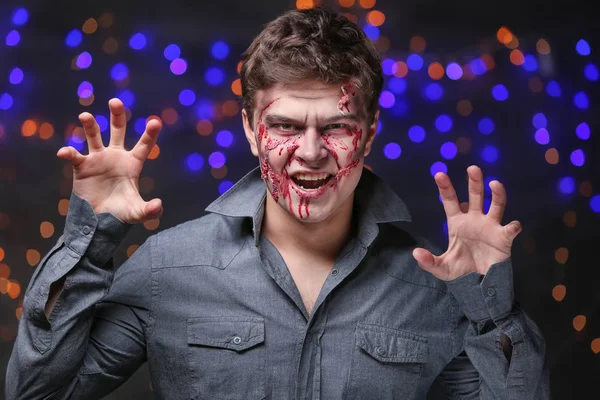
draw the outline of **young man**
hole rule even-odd
[[[321,10],[289,11],[266,26],[244,55],[242,71],[244,129],[252,151],[261,164],[206,209],[210,214],[151,236],[115,273],[111,257],[131,225],[162,214],[161,200],[143,201],[136,187],[142,166],[157,138],[161,123],[152,119],[137,145],[129,152],[123,146],[126,124],[123,105],[117,98],[110,101],[111,135],[109,147],[103,145],[97,123],[89,113],[80,114],[90,150],[85,157],[72,148],[60,148],[58,156],[71,162],[74,168],[73,194],[63,236],[39,265],[26,292],[23,314],[6,381],[7,398],[99,398],[119,387],[143,362],[148,362],[157,399],[424,399],[436,379],[445,386],[450,399],[549,399],[547,376],[543,369],[545,344],[538,328],[514,303],[510,254],[512,242],[521,229],[517,221],[501,226],[506,197],[502,183],[490,182],[493,198],[488,214],[483,213],[483,176],[478,166],[469,167],[469,210],[461,210],[449,177],[441,173],[435,177],[448,219],[450,247],[442,254],[425,241],[392,223],[411,220],[404,203],[378,178],[363,167],[364,158],[370,152],[378,121],[377,103],[382,84],[380,58],[361,30],[344,18]]]

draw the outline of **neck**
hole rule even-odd
[[[336,212],[323,221],[312,223],[303,222],[297,219],[275,202],[268,191],[262,228],[263,233],[276,248],[285,250],[291,249],[331,260],[335,260],[350,235],[354,194],[350,196]]]

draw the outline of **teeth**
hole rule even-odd
[[[300,180],[307,180],[314,181],[318,180],[327,179],[329,175],[330,174],[325,173],[317,174],[303,174],[302,173],[294,175],[294,178]]]

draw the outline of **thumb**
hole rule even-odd
[[[424,270],[431,273],[435,270],[436,258],[432,253],[425,249],[421,248],[415,248],[412,253],[413,256],[417,262],[420,267]]]
[[[158,218],[162,215],[163,209],[161,200],[157,198],[155,198],[145,203],[144,210],[144,215],[145,219],[153,219]]]

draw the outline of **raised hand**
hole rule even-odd
[[[455,190],[448,176],[441,172],[436,174],[434,178],[439,190],[446,215],[448,224],[449,245],[447,250],[439,256],[434,255],[426,249],[420,248],[413,249],[413,256],[417,261],[420,267],[429,272],[439,279],[449,281],[472,272],[476,272],[485,275],[491,266],[510,257],[513,240],[521,232],[521,224],[517,221],[513,221],[502,227],[501,223],[506,203],[506,192],[503,185],[495,180],[490,182],[489,186],[492,191],[492,200],[487,215],[483,211],[484,190],[482,170],[476,166],[470,166],[467,170],[468,176],[469,198],[468,209],[461,210]]]
[[[70,161],[73,167],[73,190],[77,195],[90,202],[96,213],[109,212],[124,222],[132,224],[159,217],[162,213],[162,201],[156,198],[147,202],[139,195],[139,177],[144,163],[156,142],[162,126],[161,121],[153,119],[147,122],[145,131],[133,149],[129,151],[125,149],[124,144],[126,129],[126,117],[123,103],[117,98],[109,100],[110,118],[110,142],[106,148],[103,143],[99,126],[92,114],[85,112],[78,116],[85,132],[89,151],[88,155],[83,155],[71,146],[63,147],[56,153],[59,158]]]

